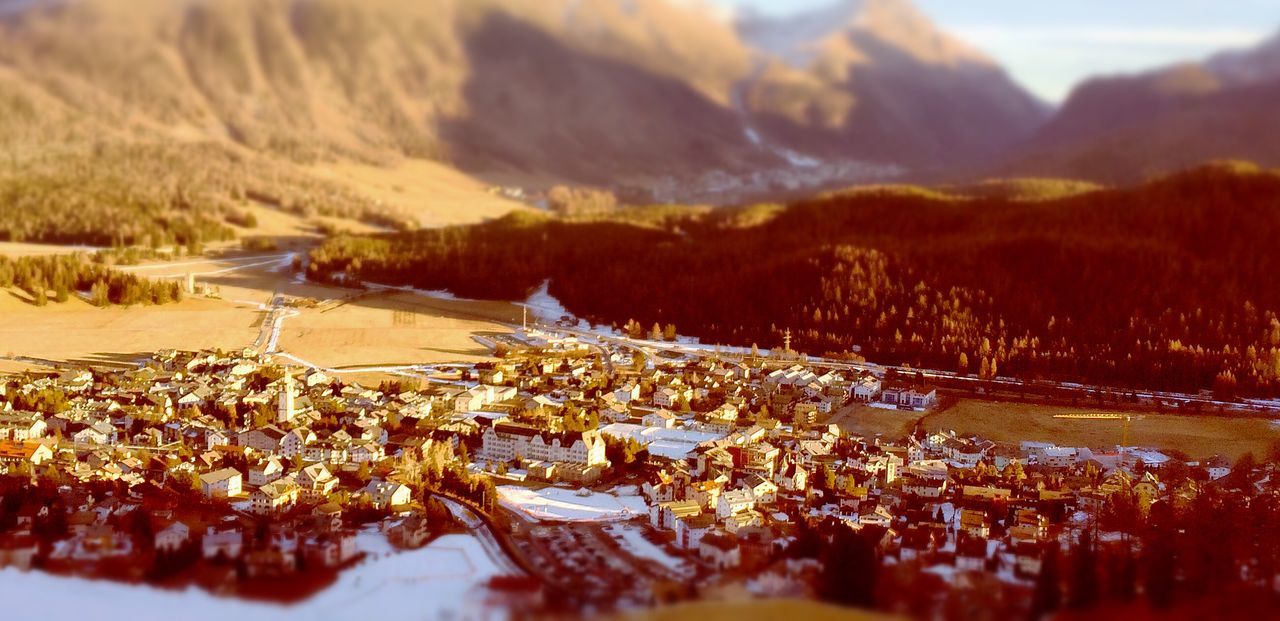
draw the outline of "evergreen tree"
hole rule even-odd
[[[1072,576],[1068,606],[1077,610],[1091,609],[1097,603],[1099,587],[1097,578],[1098,564],[1090,531],[1084,530],[1072,554]]]
[[[1032,601],[1031,616],[1031,621],[1038,621],[1045,618],[1058,610],[1061,605],[1061,581],[1059,565],[1059,549],[1056,543],[1051,543],[1045,550],[1042,557],[1040,572],[1037,578]]]

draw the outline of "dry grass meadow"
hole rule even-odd
[[[462,172],[439,163],[411,158],[389,168],[352,163],[327,163],[310,167],[310,172],[319,177],[344,183],[370,197],[398,208],[414,216],[421,227],[436,227],[457,224],[470,224],[502,216],[510,211],[527,208],[521,203],[490,193],[484,183]]]
[[[1106,414],[1118,412],[1084,407],[1066,407],[994,402],[963,399],[947,409],[924,416],[924,425],[927,430],[952,429],[963,434],[974,434],[999,442],[1014,443],[1025,440],[1050,441],[1065,445],[1111,447],[1121,443],[1122,425],[1121,421],[1065,419],[1053,418],[1060,414]],[[1182,451],[1193,457],[1205,457],[1220,453],[1233,459],[1246,452],[1265,455],[1271,443],[1280,439],[1280,426],[1267,419],[1223,416],[1195,416],[1150,413],[1131,421],[1129,433],[1129,445]]]
[[[298,316],[286,320],[280,338],[281,349],[319,366],[342,367],[484,360],[490,358],[490,350],[473,338],[477,334],[511,331],[495,321],[519,321],[520,311],[516,305],[497,302],[440,300],[406,292],[389,292],[365,296],[355,301],[314,309],[303,309]]]
[[[520,308],[509,303],[437,299],[406,292],[373,293],[297,281],[289,270],[292,254],[276,252],[258,255],[242,254],[151,263],[124,268],[148,278],[182,278],[191,272],[198,283],[215,289],[218,299],[190,295],[180,303],[158,306],[97,308],[77,298],[36,308],[19,291],[0,291],[0,355],[14,355],[58,362],[129,363],[160,349],[242,349],[256,343],[265,313],[261,309],[278,291],[290,297],[311,299],[317,305],[297,309],[297,314],[286,319],[280,332],[279,349],[322,367],[393,365],[484,359],[490,352],[472,337],[477,334],[510,331],[499,322],[519,322]],[[22,370],[26,365],[10,364],[6,371]]]
[[[1054,418],[1064,414],[1125,414],[1130,412],[1084,407],[1071,407],[961,399],[939,411],[924,414],[851,405],[837,412],[830,420],[846,431],[870,437],[900,438],[910,433],[919,420],[927,431],[953,430],[963,435],[975,435],[1001,443],[1016,444],[1022,441],[1046,441],[1063,445],[1108,448],[1121,444],[1123,435],[1122,422],[1117,420],[1087,420]],[[1265,456],[1272,443],[1280,439],[1280,426],[1267,419],[1223,416],[1197,416],[1149,413],[1134,413],[1129,432],[1129,445],[1181,451],[1193,457],[1206,457],[1220,453],[1233,459],[1247,452]]]
[[[255,325],[262,313],[214,300],[189,299],[177,304],[154,307],[98,308],[74,298],[63,304],[50,303],[47,307],[34,307],[12,291],[2,291],[0,295],[0,354],[23,356],[62,362],[70,361],[126,364],[157,350],[166,348],[197,349],[219,348],[234,349],[249,346],[257,332]]]
[[[836,412],[829,422],[839,425],[844,431],[869,437],[882,436],[892,439],[908,435],[920,417],[919,413],[909,411],[889,410],[871,407],[861,404],[851,404]]]

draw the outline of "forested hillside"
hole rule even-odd
[[[100,245],[141,245],[154,247],[231,239],[231,225],[254,226],[245,207],[254,202],[302,215],[340,216],[390,226],[406,226],[407,218],[343,186],[306,175],[260,157],[240,154],[226,146],[208,144],[107,144],[45,156],[0,167],[0,241],[30,241]]]
[[[863,191],[797,203],[785,209],[763,206],[734,210],[622,210],[611,218],[559,219],[521,214],[483,225],[382,236],[334,238],[311,253],[311,278],[355,279],[449,290],[468,297],[520,299],[544,281],[571,311],[604,323],[674,323],[681,331],[721,343],[775,345],[789,327],[799,349],[813,353],[846,352],[857,346],[871,360],[989,374],[1187,390],[1213,387],[1223,393],[1280,395],[1280,288],[1273,283],[1280,266],[1280,177],[1239,165],[1202,168],[1132,189],[1095,191],[1053,200],[962,199],[921,192]]]

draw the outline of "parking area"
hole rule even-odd
[[[652,603],[656,586],[685,580],[693,575],[695,568],[690,560],[664,542],[661,535],[652,529],[641,519],[607,523],[538,523],[517,516],[514,541],[533,562],[546,569],[544,574],[551,586],[570,604],[584,608],[640,605]]]

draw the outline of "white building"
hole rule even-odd
[[[171,552],[186,544],[190,537],[190,530],[183,522],[175,522],[156,533],[154,540],[154,548],[158,551],[167,551]]]
[[[666,410],[657,410],[642,417],[642,424],[647,427],[670,428],[674,428],[677,418],[675,415]]]
[[[528,426],[499,422],[484,431],[482,448],[478,455],[481,460],[497,463],[507,462],[517,459],[567,463],[588,466],[607,466],[609,463],[605,455],[605,443],[597,431],[556,433],[544,432]]]
[[[1076,465],[1079,459],[1079,452],[1077,448],[1066,447],[1050,446],[1037,449],[1032,452],[1032,455],[1036,457],[1037,463],[1041,466],[1052,468],[1070,468]]]
[[[249,471],[248,481],[250,486],[263,486],[276,480],[283,476],[284,470],[283,466],[278,458],[272,456],[263,462],[251,467]]]
[[[204,558],[211,559],[221,555],[228,559],[234,559],[239,557],[243,550],[243,534],[237,530],[219,531],[211,529],[204,536],[202,543],[202,550]]]
[[[734,568],[740,564],[740,554],[738,542],[730,535],[713,532],[701,537],[698,546],[698,555],[716,569],[723,570]]]
[[[319,500],[328,496],[338,484],[337,478],[321,463],[317,463],[308,466],[299,471],[295,478],[296,482],[300,488],[303,496],[310,500]]]
[[[411,492],[410,488],[402,484],[389,481],[383,481],[373,480],[367,485],[364,491],[369,495],[371,503],[376,509],[388,509],[393,507],[407,505],[411,499]]]
[[[879,396],[881,392],[881,381],[874,376],[868,375],[858,380],[853,389],[853,396],[856,401],[863,402],[868,402],[875,401]]]
[[[240,495],[242,488],[242,474],[233,468],[225,468],[207,473],[200,476],[202,494],[210,498],[226,498]]]
[[[0,440],[11,440],[15,442],[22,442],[42,438],[46,435],[47,424],[38,414],[7,414],[0,416]]]
[[[674,387],[668,386],[656,390],[653,396],[653,404],[658,407],[663,408],[671,408],[676,407],[680,404],[681,400],[688,401],[692,400],[693,396],[693,391],[686,387]]]
[[[118,435],[117,430],[109,423],[102,421],[85,428],[73,434],[73,440],[78,443],[85,444],[115,444]]]
[[[250,494],[251,509],[255,514],[265,515],[287,511],[297,504],[299,493],[298,486],[288,480],[277,480],[262,486]]]
[[[279,444],[279,451],[282,456],[286,458],[292,458],[300,453],[311,443],[316,441],[316,437],[315,433],[305,428],[295,428],[284,435]]]
[[[755,499],[752,493],[749,489],[734,489],[721,494],[716,505],[716,517],[719,519],[726,519],[736,514],[752,510],[755,505]]]

